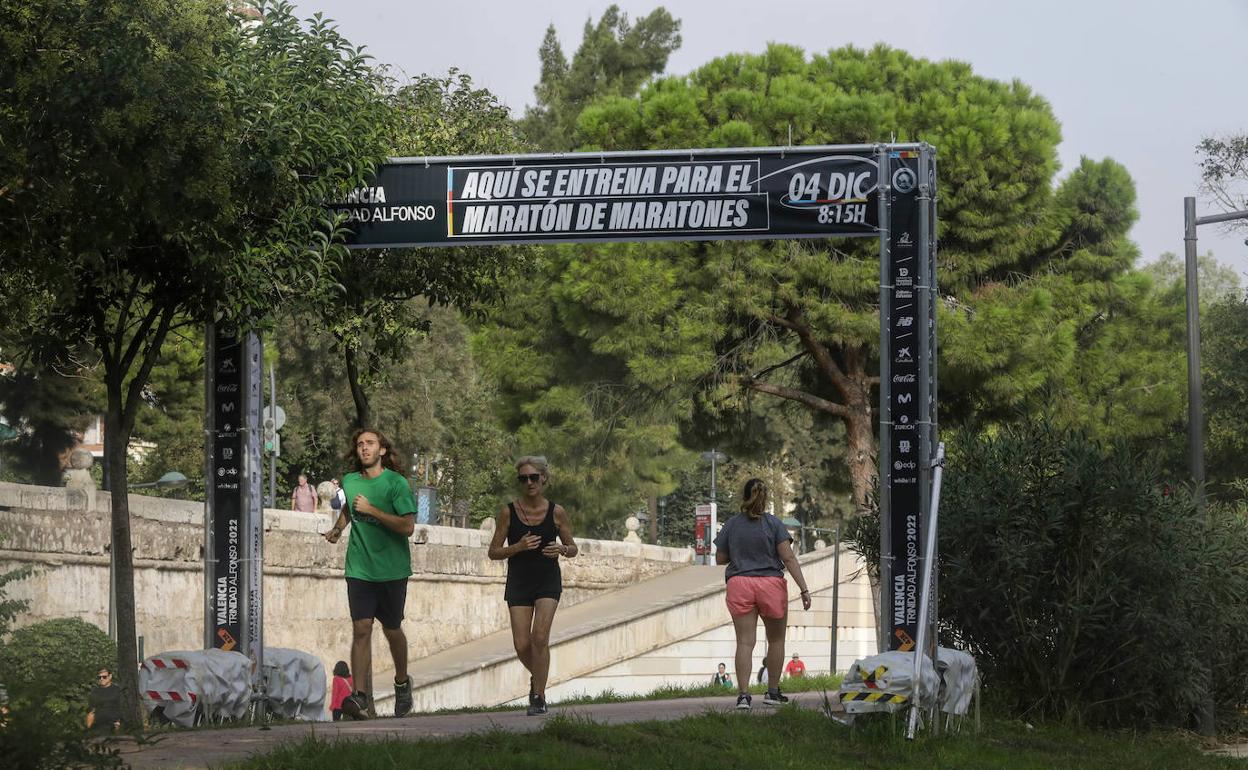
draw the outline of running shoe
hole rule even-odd
[[[544,697],[536,695],[534,695],[526,713],[529,716],[547,715],[548,711]]]
[[[752,699],[750,694],[746,693],[742,693],[738,695],[736,706],[737,710],[749,711],[752,707]]]
[[[354,693],[349,695],[342,701],[341,708],[342,712],[354,720],[364,720],[369,718],[368,709],[368,697],[363,693]]]
[[[412,710],[413,704],[412,681],[409,675],[404,682],[395,684],[395,717],[401,717],[405,716]]]
[[[765,696],[763,702],[768,705],[783,705],[789,702],[789,698],[783,695],[778,687],[774,690],[769,690]]]

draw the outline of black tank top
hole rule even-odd
[[[509,575],[518,570],[528,573],[535,571],[551,570],[558,571],[558,560],[545,557],[540,550],[557,539],[557,529],[555,523],[555,503],[551,500],[544,518],[536,525],[530,525],[522,521],[513,502],[508,503],[510,515],[507,537],[507,544],[515,546],[525,535],[536,534],[542,539],[539,548],[520,552],[508,558]]]

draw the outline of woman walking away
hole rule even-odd
[[[544,492],[549,476],[546,458],[539,456],[525,456],[516,461],[517,479],[522,495],[499,509],[494,535],[488,550],[489,559],[509,561],[504,597],[508,605],[514,646],[519,660],[531,674],[528,716],[547,714],[545,694],[550,662],[549,640],[551,628],[562,590],[561,574],[558,559],[575,557],[579,550],[573,538],[568,515],[562,507],[545,498]]]
[[[788,595],[784,572],[785,567],[799,587],[803,610],[811,607],[811,597],[799,564],[791,546],[791,536],[779,519],[765,512],[768,491],[762,479],[753,478],[746,482],[742,498],[742,512],[728,520],[715,538],[716,564],[726,564],[726,602],[733,621],[736,640],[735,662],[739,692],[736,708],[743,710],[751,709],[751,697],[748,691],[758,619],[763,619],[768,645],[766,660],[768,690],[763,703],[770,705],[781,705],[789,700],[780,693],[779,685],[787,622]]]
[[[331,695],[331,712],[333,721],[340,721],[342,717],[342,701],[353,692],[353,681],[347,663],[341,660],[334,665]]]

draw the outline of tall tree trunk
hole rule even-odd
[[[846,427],[847,445],[847,463],[849,467],[854,505],[857,514],[861,515],[869,510],[869,500],[877,473],[873,415],[869,400],[865,399],[854,399],[849,405],[850,413],[842,419]],[[862,389],[869,392],[869,384]]]
[[[652,544],[658,544],[658,513],[657,496],[651,495],[647,497],[647,503],[649,519],[649,542]]]
[[[356,410],[356,428],[372,428],[372,412],[367,395],[360,383],[360,375],[357,355],[355,349],[348,345],[345,349],[345,360],[349,386]]]
[[[111,531],[115,594],[113,598],[118,658],[116,669],[117,683],[120,688],[122,722],[128,728],[140,729],[142,724],[138,692],[136,621],[133,560],[128,503],[128,475],[126,454],[130,436],[122,415],[122,391],[119,373],[106,374],[108,397],[106,410],[104,445],[111,503]]]
[[[128,301],[110,329],[102,311],[94,322],[97,348],[103,355],[107,404],[105,412],[105,452],[111,504],[111,545],[113,558],[114,612],[118,651],[116,681],[120,688],[122,723],[138,731],[142,726],[139,698],[133,556],[129,514],[127,452],[136,417],[142,403],[142,394],[171,327],[174,310],[172,306],[153,305],[133,317],[138,320],[132,324],[131,306]],[[128,329],[133,332],[127,340]]]

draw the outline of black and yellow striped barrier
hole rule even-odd
[[[871,703],[890,704],[900,704],[904,703],[908,700],[907,696],[887,693],[885,692],[844,692],[839,695],[842,702],[859,701]]]

